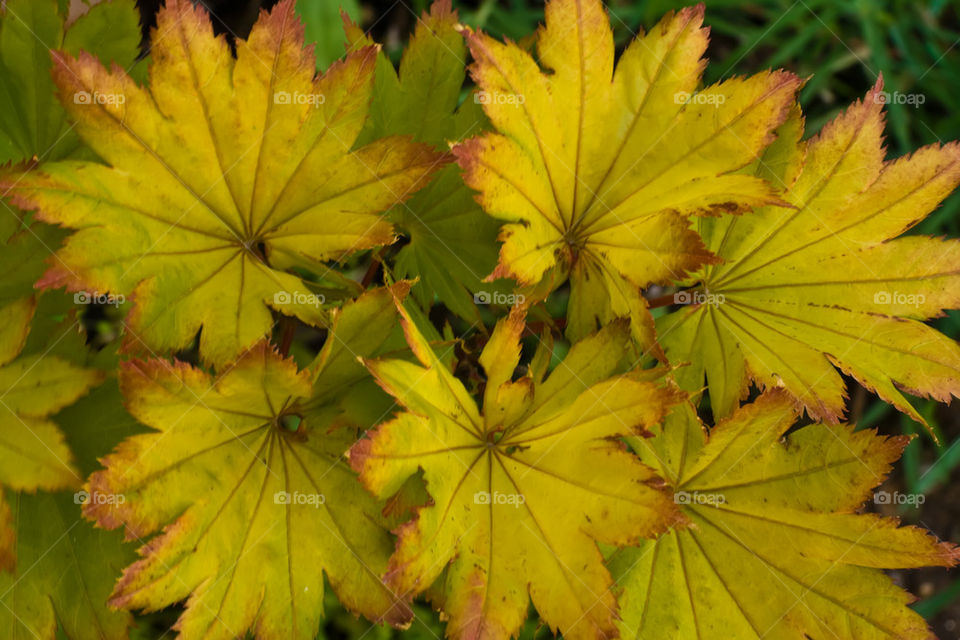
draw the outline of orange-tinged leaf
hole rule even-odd
[[[898,527],[897,519],[855,513],[901,454],[907,437],[884,438],[871,431],[815,423],[785,435],[798,415],[789,395],[773,389],[713,427],[708,440],[690,404],[673,411],[654,440],[633,441],[642,458],[672,482],[676,499],[690,523],[652,542],[616,552],[610,565],[622,588],[620,633],[627,638],[816,638],[930,638],[924,619],[906,606],[913,600],[878,569],[955,565],[960,559],[960,550],[916,527]]]
[[[697,92],[704,64],[701,58],[707,44],[702,5],[667,15],[655,28],[629,46],[614,69],[614,46],[609,22],[600,0],[552,0],[546,7],[546,25],[538,32],[537,47],[540,63],[514,43],[502,44],[481,33],[469,33],[468,40],[475,62],[471,71],[484,96],[486,112],[497,131],[456,146],[455,152],[468,184],[480,192],[479,200],[488,214],[506,221],[497,276],[512,276],[524,284],[538,283],[553,268],[571,279],[577,303],[571,305],[568,335],[576,340],[617,316],[632,316],[634,338],[653,349],[653,325],[639,289],[652,283],[681,279],[687,272],[715,260],[689,226],[687,215],[728,211],[741,212],[750,207],[779,201],[773,188],[760,178],[736,172],[756,159],[786,115],[800,80],[786,72],[764,72],[748,78],[734,78]]]
[[[262,14],[246,41],[238,41],[235,61],[224,37],[214,38],[208,14],[186,0],[170,0],[159,14],[151,50],[153,61],[149,87],[141,87],[119,69],[106,70],[93,56],[56,54],[54,75],[63,103],[85,142],[108,164],[60,161],[3,181],[15,204],[37,211],[40,219],[78,230],[61,250],[41,284],[134,296],[127,346],[134,349],[175,350],[188,345],[201,327],[200,351],[205,360],[218,364],[232,360],[271,329],[271,308],[313,324],[325,321],[322,306],[300,278],[275,267],[300,258],[319,262],[394,241],[394,232],[382,212],[412,194],[442,162],[444,155],[400,137],[389,137],[352,149],[368,114],[377,48],[359,49],[315,79],[312,51],[303,47],[303,29],[289,0]]]
[[[947,401],[960,393],[960,345],[922,322],[960,304],[960,242],[916,236],[897,238],[931,212],[960,183],[960,144],[930,145],[906,157],[884,163],[881,83],[876,87],[808,142],[801,142],[802,120],[798,108],[753,171],[782,183],[790,208],[768,206],[746,215],[699,220],[700,228],[708,247],[725,261],[695,274],[702,286],[684,294],[692,304],[661,319],[657,327],[668,356],[674,363],[689,362],[693,365],[677,372],[683,388],[699,389],[706,375],[715,416],[730,415],[752,380],[762,388],[783,386],[812,417],[835,422],[843,415],[846,392],[838,368],[919,422],[924,422],[900,391]]]
[[[519,340],[525,313],[518,308],[498,324],[480,358],[487,375],[483,411],[437,356],[402,308],[404,329],[420,364],[397,360],[367,360],[367,365],[379,382],[407,410],[369,434],[350,450],[350,459],[365,485],[381,498],[393,495],[421,469],[432,501],[397,530],[399,541],[384,579],[397,592],[411,596],[426,591],[442,574],[438,597],[449,620],[447,632],[451,638],[506,638],[516,634],[525,619],[530,598],[545,622],[571,639],[615,636],[616,604],[597,543],[624,544],[661,532],[675,521],[675,506],[658,490],[662,481],[617,442],[618,436],[640,434],[682,397],[673,391],[623,376],[611,376],[630,341],[626,322],[616,322],[575,345],[562,363],[547,378],[527,376],[511,380],[520,357]]]
[[[314,639],[322,616],[324,574],[345,607],[375,620],[401,625],[409,619],[409,609],[378,580],[392,548],[389,534],[376,523],[379,509],[341,458],[353,439],[347,429],[335,432],[313,429],[311,418],[300,415],[302,405],[312,394],[311,372],[276,354],[266,343],[260,343],[218,378],[188,365],[157,360],[127,362],[121,371],[121,385],[131,414],[157,431],[128,439],[103,461],[106,469],[91,476],[86,514],[108,529],[124,526],[129,538],[142,538],[164,528],[141,549],[142,559],[126,569],[111,599],[113,606],[153,610],[187,599],[187,607],[177,626],[183,639],[243,637],[248,630],[259,640],[282,638]],[[286,426],[291,416],[304,417],[295,431]]]

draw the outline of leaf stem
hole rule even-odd
[[[361,284],[362,289],[366,289],[371,284],[380,268],[382,265],[382,255],[385,247],[382,247],[372,255],[372,261],[362,279]]]
[[[282,332],[279,350],[283,357],[287,357],[289,353],[292,344],[296,329],[296,323],[295,319],[288,316],[283,316],[281,319]]]
[[[647,304],[650,309],[665,307],[674,304],[675,294],[671,293],[647,300]]]

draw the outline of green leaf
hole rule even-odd
[[[60,429],[49,416],[75,401],[104,378],[101,372],[80,368],[55,356],[29,355],[14,359],[24,345],[35,306],[33,300],[28,298],[0,308],[0,426],[0,455],[3,463],[0,467],[0,485],[17,490],[53,490],[79,485],[81,479],[76,470]]]
[[[106,600],[119,569],[133,558],[133,548],[121,546],[119,536],[96,530],[81,518],[82,493],[36,493],[37,489],[80,488],[83,474],[127,431],[129,417],[123,409],[115,382],[100,386],[74,404],[66,407],[103,378],[103,372],[81,368],[45,349],[41,352],[25,353],[7,364],[25,342],[35,304],[33,298],[25,298],[0,309],[0,412],[0,638],[54,640],[58,627],[72,640],[125,639],[131,616],[107,610]],[[82,354],[83,342],[62,341],[64,327],[52,346],[67,342]],[[76,456],[68,443],[78,445]],[[55,300],[57,296],[46,296],[44,300]]]
[[[82,143],[67,121],[64,110],[54,97],[54,86],[51,76],[51,52],[62,48],[76,54],[82,49],[95,55],[105,64],[115,63],[130,69],[138,55],[141,36],[138,11],[134,0],[113,0],[96,5],[65,30],[64,21],[54,0],[8,0],[0,21],[0,155],[0,163],[25,160],[37,156],[43,159],[56,160],[77,153]]]
[[[6,491],[6,495],[15,525],[17,568],[13,573],[0,572],[0,636],[7,640],[55,640],[59,626],[69,640],[125,640],[132,618],[129,613],[108,609],[105,604],[120,569],[135,558],[134,546],[122,544],[121,535],[96,529],[82,518],[79,502],[83,500],[83,494],[70,492],[29,494]]]
[[[146,65],[136,63],[142,36],[139,22],[140,13],[134,0],[109,0],[92,6],[68,27],[62,45],[63,50],[76,57],[83,50],[93,53],[106,65],[116,63],[129,72],[140,82],[146,81]]]
[[[359,19],[360,9],[357,0],[296,0],[296,10],[304,24],[304,35],[306,43],[313,43],[317,70],[322,72],[334,61],[340,58],[344,52],[345,40],[341,25],[341,11],[353,20]]]
[[[50,52],[60,48],[63,38],[63,22],[54,2],[47,0],[12,0],[6,3],[0,26],[0,57],[4,73],[0,74],[0,128],[4,141],[0,146],[0,161],[5,162],[29,158],[35,154],[45,153],[56,141],[64,125],[63,111],[53,98],[54,88],[50,73]]]
[[[394,208],[389,215],[409,241],[395,256],[394,269],[399,278],[421,278],[413,288],[413,295],[425,310],[433,305],[435,296],[457,315],[475,321],[479,320],[476,304],[505,289],[501,283],[485,283],[484,279],[495,267],[497,256],[496,238],[499,224],[480,210],[471,190],[463,184],[458,166],[450,165],[441,170],[430,184],[417,194],[404,206]]]
[[[378,58],[370,119],[360,138],[369,140],[388,135],[407,135],[446,151],[449,144],[480,133],[488,126],[486,117],[472,94],[459,106],[465,75],[466,46],[458,27],[458,15],[451,8],[449,0],[437,0],[418,22],[397,72],[382,52]],[[438,172],[433,181],[406,203],[391,210],[389,217],[410,241],[395,256],[394,268],[399,277],[421,279],[413,288],[413,297],[426,309],[433,304],[435,296],[453,312],[467,319],[480,321],[472,293],[502,289],[482,282],[496,266],[498,223],[484,214],[455,166],[448,166]],[[347,33],[354,47],[371,42],[355,25],[347,23]]]
[[[33,285],[42,275],[47,266],[47,261],[59,247],[63,238],[67,235],[65,231],[49,225],[28,222],[22,219],[21,214],[4,203],[0,203],[0,262],[0,307],[17,299],[34,295]]]
[[[314,383],[314,394],[302,404],[302,413],[314,428],[321,430],[346,427],[354,430],[371,428],[388,416],[394,406],[392,399],[376,385],[361,360],[389,353],[396,355],[408,349],[398,322],[395,300],[402,300],[409,294],[410,282],[401,282],[391,286],[367,291],[356,300],[348,303],[334,313],[330,331],[322,349],[311,366]]]

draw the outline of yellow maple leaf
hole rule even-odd
[[[798,416],[790,395],[780,389],[769,391],[711,429],[709,438],[689,403],[674,410],[653,440],[631,440],[644,461],[668,479],[690,524],[637,547],[616,551],[609,562],[621,588],[621,637],[635,639],[714,638],[803,640],[807,638],[883,638],[898,640],[930,638],[924,618],[906,606],[913,599],[879,569],[955,565],[960,559],[960,548],[939,542],[922,528],[897,526],[897,519],[857,511],[888,472],[910,438],[902,436],[886,438],[868,430],[855,431],[853,427],[816,424],[789,431]]]
[[[359,483],[342,456],[357,434],[324,420],[324,408],[336,411],[332,401],[314,402],[315,391],[338,386],[356,362],[342,358],[319,362],[317,371],[299,370],[292,359],[283,359],[267,342],[260,342],[218,378],[182,362],[132,360],[122,365],[120,382],[130,413],[154,431],[127,439],[102,461],[105,469],[91,475],[85,514],[107,529],[123,527],[129,539],[141,540],[163,528],[139,551],[143,557],[124,571],[109,602],[116,607],[152,610],[189,600],[177,627],[183,639],[233,639],[251,632],[256,638],[314,640],[322,617],[326,577],[343,606],[374,621],[402,625],[410,621],[410,607],[380,582],[393,542],[381,522],[378,505]],[[369,292],[346,307],[335,326],[348,334],[392,316],[392,294],[382,289]]]
[[[303,29],[290,0],[261,15],[246,41],[238,41],[235,60],[225,37],[214,37],[208,14],[186,0],[169,0],[157,16],[149,87],[141,87],[119,69],[107,70],[91,55],[56,54],[54,77],[63,103],[84,142],[106,162],[59,162],[46,164],[24,176],[12,175],[1,181],[17,205],[36,211],[39,219],[79,230],[62,247],[41,285],[134,297],[126,346],[136,349],[177,350],[189,345],[201,327],[200,352],[206,361],[220,364],[232,360],[272,329],[271,308],[315,325],[325,320],[323,301],[300,278],[282,270],[299,261],[323,261],[394,241],[394,231],[382,212],[411,195],[443,162],[444,155],[403,137],[389,137],[352,149],[368,115],[377,47],[359,49],[315,79],[313,51],[303,47]]]
[[[524,623],[530,598],[545,622],[571,639],[615,635],[616,604],[597,543],[623,544],[659,533],[675,521],[675,507],[659,490],[660,480],[617,441],[618,436],[639,434],[662,418],[668,406],[681,399],[677,392],[625,375],[611,377],[629,343],[628,326],[618,321],[578,343],[544,381],[542,370],[512,379],[520,357],[520,340],[526,311],[516,307],[495,329],[479,360],[486,374],[482,413],[463,385],[442,363],[402,308],[404,329],[420,364],[399,360],[373,360],[366,363],[378,381],[407,410],[379,427],[351,449],[350,460],[364,484],[380,497],[389,497],[421,468],[432,502],[398,530],[399,542],[385,575],[387,585],[408,597],[424,591],[447,569],[439,590],[451,638],[510,638]]]
[[[715,416],[730,415],[752,380],[762,387],[783,386],[812,417],[836,422],[843,414],[846,391],[837,367],[916,420],[925,422],[899,390],[947,401],[960,393],[960,345],[922,322],[960,304],[960,241],[898,235],[924,219],[960,182],[960,144],[930,145],[905,158],[884,162],[881,81],[862,101],[852,106],[808,142],[801,142],[803,121],[798,108],[753,171],[783,185],[789,207],[765,207],[744,216],[701,219],[698,226],[709,248],[725,261],[697,272],[698,288],[678,294],[685,307],[659,320],[657,328],[668,356],[674,363],[693,362],[676,372],[682,388],[699,389],[706,375]]]
[[[569,277],[572,291],[568,314],[568,337],[577,340],[618,315],[632,317],[634,338],[653,350],[653,322],[639,289],[653,283],[681,279],[688,271],[715,260],[690,228],[687,215],[742,210],[778,201],[774,189],[760,178],[736,172],[756,159],[786,115],[800,80],[786,72],[765,72],[746,78],[734,78],[699,90],[708,31],[701,28],[703,5],[668,15],[647,34],[629,45],[614,69],[614,44],[609,22],[600,0],[553,0],[546,5],[546,23],[537,36],[538,61],[516,44],[502,44],[479,32],[467,35],[475,62],[471,71],[481,91],[478,95],[497,132],[469,140],[454,149],[468,184],[480,192],[478,199],[488,214],[507,221],[501,235],[504,242],[495,276],[512,276],[525,285],[547,280],[557,287]]]

